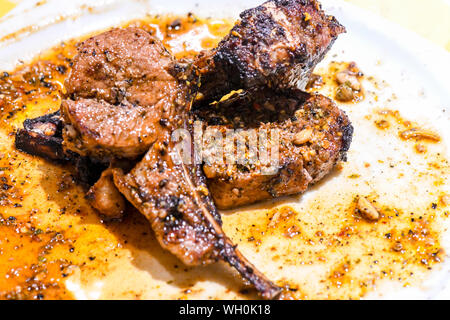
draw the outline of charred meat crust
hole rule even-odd
[[[57,112],[32,119],[28,119],[24,121],[24,128],[17,131],[15,138],[15,145],[17,149],[29,154],[43,158],[52,161],[60,163],[71,163],[75,168],[77,180],[83,184],[90,186],[94,184],[100,177],[101,172],[107,168],[101,161],[86,157],[83,157],[76,153],[64,149],[63,144],[62,130],[64,123],[60,115],[60,111]]]
[[[73,68],[65,84],[67,91],[67,98],[62,102],[61,111],[65,124],[63,135],[65,148],[85,156],[110,160],[115,158],[134,159],[144,154],[155,141],[159,134],[160,130],[164,130],[164,120],[170,119],[177,108],[184,103],[179,93],[181,89],[177,78],[189,66],[175,61],[159,40],[143,30],[136,28],[127,28],[112,30],[93,37],[81,43],[78,47],[78,52],[73,62]]]
[[[240,89],[251,90],[259,87],[280,88],[304,88],[313,69],[329,50],[339,34],[345,32],[345,28],[339,24],[335,18],[327,15],[322,11],[319,3],[314,0],[271,0],[258,7],[245,11],[240,15],[241,19],[215,49],[200,54],[195,61],[201,75],[201,83],[200,92],[206,100],[213,100],[221,97],[231,91]]]
[[[217,130],[225,137],[227,129],[255,130],[255,137],[265,133],[268,138],[265,144],[270,149],[272,131],[277,129],[279,140],[273,141],[279,145],[277,163],[268,171],[269,164],[265,165],[252,161],[248,155],[234,164],[212,163],[205,163],[203,168],[208,179],[208,186],[219,209],[229,209],[269,199],[301,193],[328,174],[339,160],[345,159],[351,141],[353,128],[347,116],[330,99],[318,94],[308,94],[295,89],[281,92],[266,91],[251,95],[245,94],[217,104],[213,108],[209,105],[196,111],[196,119],[205,121],[203,127]],[[204,155],[215,153],[206,148]],[[248,139],[244,136],[240,139]]]
[[[282,291],[256,269],[236,248],[226,236],[222,230],[220,216],[217,211],[208,192],[200,166],[196,165],[189,165],[176,160],[180,153],[176,146],[171,142],[162,149],[163,141],[169,141],[162,139],[155,144],[140,163],[126,175],[120,170],[116,170],[114,176],[115,183],[119,189],[134,206],[149,220],[158,240],[163,247],[171,252],[187,265],[202,265],[224,260],[232,266],[259,291],[262,296],[269,299],[274,298]]]
[[[32,119],[26,119],[23,124],[24,128],[17,131],[15,139],[15,144],[16,148],[24,152],[50,160],[59,161],[67,161],[69,160],[68,156],[63,149],[62,129],[64,125],[61,119],[59,110],[57,112]]]

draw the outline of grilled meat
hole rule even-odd
[[[321,9],[319,2],[315,0],[271,0],[255,8],[244,11],[240,16],[240,20],[214,50],[200,53],[195,62],[201,74],[201,81],[200,96],[208,100],[217,99],[233,90],[251,90],[263,87],[276,88],[295,88],[304,89],[311,73],[315,66],[320,62],[331,47],[338,35],[346,31],[334,17],[326,15]]]
[[[167,72],[174,60],[159,40],[143,30],[138,28],[126,28],[124,29],[115,29],[99,34],[80,43],[77,49],[78,53],[74,59],[71,73],[65,82],[65,86],[68,96],[75,100],[79,98],[102,100],[114,105],[118,104],[126,99],[129,103],[144,106],[152,106],[167,95],[165,86],[173,84],[173,76]]]
[[[31,119],[26,119],[23,124],[24,128],[17,131],[15,141],[16,148],[30,154],[38,156],[49,160],[62,161],[68,161],[69,159],[68,155],[64,152],[62,144],[63,140],[62,135],[63,122],[61,121],[60,112],[58,112]]]
[[[81,156],[74,152],[64,150],[63,145],[62,130],[64,124],[59,111],[52,114],[46,115],[33,119],[27,119],[24,123],[24,128],[17,131],[15,141],[16,148],[26,153],[44,158],[59,163],[72,163],[76,170],[76,176],[77,180],[88,187],[92,186],[87,194],[87,198],[93,207],[103,216],[107,218],[120,218],[125,210],[126,204],[125,199],[116,188],[112,179],[112,174],[110,170],[105,170],[106,166],[97,160]]]
[[[173,142],[165,143],[171,139],[168,131],[158,142],[154,144],[141,162],[126,175],[120,170],[116,170],[114,179],[119,189],[138,210],[147,217],[161,245],[179,258],[184,264],[192,266],[209,264],[221,260],[228,262],[233,267],[260,292],[263,297],[270,299],[274,298],[280,293],[280,289],[276,286],[247,261],[226,236],[222,230],[220,217],[209,195],[204,176],[200,166],[182,163],[179,151]]]
[[[141,29],[129,28],[125,29],[115,29],[89,39],[79,45],[78,54],[75,58],[72,72],[65,83],[69,99],[63,101],[61,110],[65,123],[63,132],[65,148],[83,155],[101,159],[128,158],[135,158],[145,153],[156,139],[164,126],[163,120],[172,118],[175,106],[185,103],[178,98],[180,90],[178,80],[169,72],[179,67],[160,41]]]
[[[201,108],[195,112],[196,119],[202,121],[204,128],[217,129],[224,138],[228,129],[240,129],[248,132],[253,129],[257,137],[260,132],[266,132],[270,142],[270,131],[277,128],[280,141],[276,168],[271,168],[272,163],[263,164],[251,163],[248,157],[243,159],[241,163],[225,164],[204,164],[203,169],[208,179],[208,187],[218,209],[229,209],[254,203],[260,201],[303,192],[312,184],[320,180],[331,170],[338,160],[344,159],[351,142],[353,129],[346,115],[328,98],[315,94],[308,94],[295,90],[281,93],[262,93],[258,96],[243,95],[205,108]],[[101,210],[102,206],[94,205],[95,209],[111,218],[111,210]],[[115,194],[114,189],[95,197],[102,199],[105,194]],[[88,194],[92,197],[98,189],[94,186]],[[212,151],[204,150],[203,159]],[[105,180],[97,183],[103,185],[109,181]],[[112,216],[117,216],[117,211]]]
[[[309,94],[296,90],[281,93],[266,92],[251,96],[245,95],[235,99],[216,104],[213,108],[209,106],[196,112],[197,119],[202,120],[209,130],[217,129],[225,139],[228,129],[242,129],[247,136],[241,133],[242,143],[250,144],[249,134],[253,131],[254,139],[267,137],[266,141],[259,139],[254,152],[249,147],[242,158],[230,163],[219,161],[204,164],[203,168],[208,179],[208,185],[217,207],[221,209],[229,209],[265,200],[304,192],[310,185],[318,181],[331,171],[337,161],[344,159],[351,142],[353,129],[347,116],[329,99],[319,94]],[[274,143],[279,147],[271,155],[277,163],[270,162],[270,154],[265,163],[261,163],[262,157],[261,151],[270,151]],[[215,151],[205,149],[203,155],[211,154]],[[233,147],[238,140],[234,139],[232,143]]]
[[[191,71],[189,66],[174,59],[157,39],[137,28],[115,29],[87,40],[79,45],[72,72],[66,82],[67,96],[61,107],[62,122],[59,116],[33,120],[34,130],[25,129],[17,136],[19,145],[53,160],[82,159],[89,157],[110,164],[88,193],[92,206],[109,217],[120,217],[126,204],[120,193],[148,219],[160,244],[187,265],[205,265],[221,260],[228,262],[266,298],[275,298],[281,290],[256,269],[236,248],[223,232],[220,216],[214,204],[201,165],[195,164],[192,153],[189,162],[181,161],[182,151],[171,138],[173,131],[182,127],[192,136],[194,115],[189,110],[197,90],[196,77],[201,76],[200,96],[208,102],[234,90],[245,89],[246,94],[222,100],[212,109],[200,108],[194,116],[221,132],[237,128],[254,129],[258,132],[278,128],[281,138],[280,161],[271,175],[264,172],[264,164],[254,164],[246,160],[240,165],[208,163],[203,167],[214,199],[221,208],[229,208],[279,196],[302,192],[311,184],[321,179],[346,152],[351,139],[352,127],[346,116],[328,98],[304,93],[291,87],[303,88],[313,68],[323,57],[336,38],[345,29],[332,17],[326,16],[315,0],[273,0],[241,14],[241,20],[215,50],[201,54],[196,60]],[[121,158],[133,163],[145,153],[144,157],[131,169],[117,164]]]
[[[186,128],[190,119],[189,112],[193,95],[187,81],[192,72],[188,72],[185,66],[172,60],[157,40],[144,32],[130,29],[116,30],[91,38],[80,46],[78,55],[74,60],[74,70],[66,83],[71,99],[63,101],[61,109],[66,126],[63,132],[66,148],[90,156],[111,159],[113,168],[105,172],[89,193],[95,207],[100,210],[110,209],[112,213],[120,214],[123,205],[110,200],[116,193],[111,181],[111,173],[118,190],[149,220],[159,243],[187,265],[202,265],[224,260],[234,266],[240,274],[257,288],[265,298],[274,298],[281,290],[258,272],[239,252],[222,231],[220,217],[209,195],[201,167],[174,161],[179,151],[171,140],[172,131],[179,128]],[[122,168],[114,168],[114,160],[118,158],[134,158],[148,150],[145,156],[127,175]],[[132,79],[122,84],[123,79]],[[95,73],[89,73],[93,66]],[[116,91],[111,89],[121,87]]]
[[[65,148],[85,156],[108,160],[116,158],[129,158],[133,159],[145,153],[156,139],[161,129],[159,119],[170,116],[168,112],[163,113],[162,109],[158,106],[154,108],[148,108],[123,102],[119,105],[113,105],[103,101],[97,101],[93,99],[78,99],[77,101],[67,100],[62,101],[61,109],[66,125],[64,129]]]
[[[15,144],[16,148],[29,154],[41,157],[45,159],[62,163],[70,163],[75,166],[77,180],[81,183],[90,186],[98,180],[102,171],[106,168],[99,160],[83,157],[76,153],[63,149],[63,143],[62,130],[64,126],[59,110],[57,112],[32,119],[25,120],[23,124],[24,128],[17,131],[15,138]]]
[[[117,188],[114,183],[113,176],[113,170],[109,168],[103,172],[101,176],[97,182],[92,186],[86,195],[86,197],[89,201],[92,207],[97,210],[100,214],[106,218],[111,219],[118,219],[122,217],[126,209],[126,202],[124,198]]]

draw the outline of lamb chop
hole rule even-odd
[[[234,267],[237,271],[257,289],[264,298],[270,299],[274,298],[280,293],[280,289],[269,280],[250,263],[231,242],[224,233],[221,227],[221,220],[207,189],[201,166],[193,164],[184,164],[177,148],[173,142],[164,143],[171,140],[169,132],[154,144],[141,162],[126,175],[119,168],[115,171],[114,180],[119,189],[138,210],[147,217],[161,245],[179,258],[184,264],[192,266],[209,264],[220,260],[224,260]],[[189,127],[186,120],[185,128]]]
[[[242,12],[239,21],[215,49],[203,52],[196,58],[195,63],[201,75],[201,85],[199,97],[208,100],[216,100],[234,90],[254,90],[262,87],[273,88],[295,88],[304,89],[313,70],[329,50],[339,34],[345,32],[345,28],[332,16],[327,15],[322,11],[319,2],[315,0],[270,0],[260,6]]]
[[[63,133],[65,148],[84,156],[102,159],[106,161],[117,158],[133,159],[145,154],[164,128],[164,120],[171,118],[178,107],[185,104],[184,100],[178,96],[179,84],[172,74],[181,67],[164,47],[160,41],[137,27],[127,29],[115,29],[101,34],[87,40],[79,45],[77,56],[73,59],[73,68],[65,83],[68,99],[64,100],[61,107],[61,112],[65,122]]]
[[[174,150],[173,144],[166,145],[165,141],[170,141],[170,132],[168,129],[153,146],[142,162],[137,165],[129,174],[125,175],[121,168],[109,169],[103,172],[102,176],[87,194],[92,198],[99,197],[91,204],[102,212],[122,210],[121,198],[117,195],[115,186],[110,184],[112,175],[120,191],[125,194],[128,200],[148,218],[161,244],[177,256],[187,265],[194,265],[211,263],[221,259],[226,261],[236,268],[266,298],[274,298],[280,290],[262,275],[233,245],[221,229],[221,219],[208,193],[201,167],[190,165],[174,164],[171,155]],[[16,143],[21,150],[32,141],[36,141],[36,136],[41,135],[39,139],[51,139],[61,141],[61,132],[55,131],[56,135],[52,136],[36,133],[37,129],[27,126],[19,136],[20,137],[33,131],[33,137],[29,135],[30,140],[16,139]],[[64,125],[61,118],[56,115],[53,119],[58,119],[58,126]],[[67,157],[63,151],[61,157],[52,159],[62,161]],[[62,143],[52,150],[62,150]],[[33,153],[40,149],[25,148]]]
[[[170,132],[179,127],[191,130],[190,102],[196,87],[187,85],[186,78],[195,77],[197,72],[188,71],[188,65],[174,61],[159,42],[139,29],[112,30],[107,36],[90,39],[80,46],[73,73],[66,84],[69,99],[63,102],[61,109],[64,120],[64,152],[70,154],[75,153],[112,164],[91,191],[91,199],[98,199],[95,189],[101,190],[100,196],[112,197],[114,185],[149,220],[161,245],[174,254],[187,265],[207,264],[220,260],[227,261],[266,298],[274,298],[281,290],[267,279],[244,258],[223,232],[219,215],[212,201],[200,166],[175,161],[180,152],[170,139]],[[313,31],[322,33],[321,22],[316,23],[316,18],[325,17],[315,1],[271,1],[242,15],[263,31],[257,38],[254,31],[243,23],[241,32],[250,38],[261,42],[261,46],[248,46],[245,40],[237,46],[233,44],[220,46],[213,52],[214,59],[205,59],[205,54],[196,61],[202,72],[202,93],[204,97],[220,97],[224,93],[237,88],[254,89],[259,85],[279,88],[290,87],[296,82],[291,78],[300,78],[300,83],[326,52],[324,44],[331,45],[338,33],[344,29],[330,17],[323,20],[327,28],[336,32],[326,32],[317,38],[313,37]],[[300,20],[294,18],[307,7],[303,17],[306,22],[312,19],[312,25],[304,44],[289,24],[296,25]],[[134,162],[147,150],[149,150],[143,159],[130,171],[115,165],[117,159],[129,159]],[[269,16],[278,27],[268,33],[260,19]],[[244,57],[258,57],[256,61],[248,60],[249,68],[236,67],[243,64],[240,59],[229,59],[233,55]],[[274,41],[265,44],[265,37],[271,33],[278,36],[280,51]],[[240,81],[232,81],[223,75],[228,71],[236,72]],[[229,52],[228,65],[215,57],[225,57]],[[272,59],[268,53],[273,50],[280,59]],[[284,80],[274,81],[282,74],[289,74]],[[104,208],[111,207],[111,202],[101,201]],[[218,82],[211,74],[215,72],[221,75]],[[285,11],[289,9],[298,10],[292,16]],[[305,165],[302,179],[309,176]],[[223,86],[223,90],[212,90],[215,85]],[[347,127],[346,117],[339,125]],[[228,36],[222,43],[232,43]],[[231,35],[242,35],[236,29]],[[158,62],[147,68],[148,63],[154,61]],[[296,45],[301,49],[291,51]],[[334,163],[325,159],[322,163]],[[251,20],[253,13],[258,19]],[[266,51],[257,51],[264,46]],[[264,17],[261,12],[269,13]],[[330,158],[337,157],[335,152]]]
[[[250,149],[241,161],[229,162],[220,161],[213,163],[205,163],[203,168],[208,180],[208,186],[218,209],[229,209],[269,199],[301,193],[328,174],[339,160],[344,160],[352,139],[353,128],[347,116],[330,99],[318,94],[310,94],[296,90],[289,90],[281,93],[266,91],[251,95],[241,95],[236,99],[232,99],[199,109],[196,113],[197,119],[204,121],[204,126],[211,130],[215,129],[225,137],[227,130],[234,129],[244,129],[243,133],[254,131],[254,137],[267,137],[267,141],[259,139],[256,154],[258,160],[264,159],[260,153],[261,147],[271,148],[270,132],[277,130],[275,142],[278,146],[275,156],[277,163],[253,161]],[[212,154],[215,150],[203,150],[204,155]],[[250,138],[242,141],[248,143]]]
[[[253,90],[263,85],[274,84],[281,87],[292,84],[284,81],[274,82],[269,79],[273,76],[278,79],[284,79],[280,76],[295,70],[305,70],[294,79],[306,83],[309,73],[322,58],[337,37],[344,29],[334,18],[325,15],[316,1],[289,1],[269,1],[259,7],[245,11],[241,16],[242,20],[222,42],[211,52],[201,54],[194,64],[202,70],[202,91],[214,92],[215,88],[224,88],[223,93],[231,89],[218,80],[224,75],[239,74],[245,83],[253,82],[251,75],[258,75]],[[163,53],[162,66],[175,63],[162,47],[141,53],[139,48],[143,47],[143,38],[131,41],[124,38],[114,42],[114,38],[106,34],[96,40],[85,42],[77,58],[87,63],[76,63],[70,79],[66,83],[68,93],[74,98],[79,97],[84,98],[97,97],[111,103],[119,103],[123,105],[122,111],[126,114],[134,107],[127,102],[127,97],[135,97],[138,103],[146,99],[145,87],[152,72],[152,67],[145,69],[145,60]],[[66,142],[76,146],[71,149],[82,154],[99,155],[104,159],[109,157],[102,150],[121,156],[136,156],[157,136],[158,126],[152,123],[152,116],[147,120],[142,120],[137,116],[138,112],[135,112],[123,122],[134,127],[125,129],[125,137],[130,137],[129,132],[139,132],[131,137],[133,154],[127,155],[130,141],[125,141],[125,145],[121,145],[116,137],[122,133],[121,126],[112,125],[119,120],[106,116],[106,128],[99,128],[96,121],[76,130],[66,125]],[[101,110],[113,107],[108,103],[80,99],[76,103],[69,100],[62,105],[67,107],[65,113],[69,123],[89,123],[91,113],[109,114]],[[93,150],[81,150],[75,145],[83,143],[83,138],[92,139]],[[233,59],[229,60],[230,73],[226,74],[220,57],[224,56],[224,52]],[[306,48],[302,57],[291,52],[293,48]],[[263,17],[270,18],[270,28],[278,32],[268,32]],[[270,50],[285,52],[274,56],[267,55]],[[272,59],[270,64],[261,64],[263,57]],[[122,60],[114,57],[114,51],[127,58]],[[240,196],[241,200],[234,205],[244,205],[248,203]],[[160,109],[152,108],[153,116],[157,116]],[[90,106],[91,112],[77,112]],[[150,131],[148,135],[141,133],[143,127]],[[124,69],[124,63],[131,63],[130,67]],[[226,78],[226,84],[234,83]],[[215,59],[206,59],[207,54]],[[142,125],[135,126],[136,121]],[[242,36],[236,38],[236,33]],[[211,63],[217,60],[221,63]],[[195,68],[191,75],[196,72]],[[126,49],[131,46],[131,50]]]
[[[217,104],[200,107],[195,112],[196,120],[203,121],[203,128],[216,129],[225,137],[226,131],[232,129],[240,129],[246,131],[254,129],[258,135],[261,131],[279,130],[280,144],[278,163],[274,173],[268,174],[264,165],[249,162],[249,156],[242,163],[204,164],[203,169],[206,175],[210,193],[218,209],[231,209],[260,201],[304,192],[310,185],[320,180],[331,171],[338,160],[344,160],[351,142],[353,129],[347,117],[329,98],[316,94],[308,94],[295,89],[281,93],[261,92],[257,95],[244,95]],[[110,197],[101,197],[93,204],[99,212],[104,212],[111,216],[111,207],[103,204],[112,202]],[[94,190],[110,184],[110,172],[97,182]],[[95,197],[99,192],[90,191],[88,196]],[[203,150],[204,158],[213,151]],[[60,137],[53,137],[62,141]],[[61,144],[57,150],[62,149]]]
[[[78,49],[79,53],[74,60],[74,68],[66,83],[69,98],[63,101],[61,108],[65,126],[63,133],[65,150],[110,161],[111,166],[89,192],[89,196],[97,201],[97,209],[122,210],[121,203],[112,201],[117,195],[115,187],[148,219],[160,244],[187,265],[202,265],[224,260],[230,264],[266,298],[274,298],[281,290],[269,280],[244,258],[222,231],[220,217],[208,193],[201,167],[174,161],[178,151],[170,138],[173,131],[178,128],[188,128],[193,93],[187,83],[190,73],[186,67],[173,59],[158,40],[140,29],[129,28],[113,30],[90,39],[81,44]],[[144,151],[148,151],[142,160],[127,174],[127,168],[116,165],[123,158],[134,160]]]

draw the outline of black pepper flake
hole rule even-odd
[[[431,208],[433,209],[437,209],[437,204],[436,203],[432,203]]]
[[[60,74],[64,75],[66,73],[67,69],[67,67],[63,65],[60,65],[56,67],[56,69]]]
[[[1,188],[4,190],[8,190],[12,188],[12,186],[5,183],[1,185]]]
[[[168,30],[180,30],[181,26],[181,20],[179,19],[174,20],[168,27]]]
[[[51,88],[52,86],[52,84],[46,81],[43,81],[42,79],[41,83],[43,87],[47,88]]]
[[[159,187],[162,188],[163,188],[167,185],[168,181],[167,179],[164,179],[159,182]]]
[[[166,127],[169,123],[170,122],[166,119],[160,119],[159,122],[161,126]]]

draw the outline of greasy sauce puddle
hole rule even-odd
[[[383,109],[376,93],[384,88],[367,74],[362,82],[375,88],[368,92],[363,91],[354,101],[342,105],[356,125],[355,140],[349,155],[349,161],[340,165],[329,177],[304,195],[224,213],[224,229],[254,264],[279,284],[288,288],[283,298],[361,298],[385,279],[392,279],[404,286],[413,285],[425,277],[445,255],[440,242],[449,208],[449,197],[445,192],[449,168],[444,146],[438,141],[416,138],[403,140],[401,133],[421,124],[412,124],[395,110]],[[24,154],[13,148],[14,132],[26,118],[35,117],[58,109],[63,88],[63,82],[69,71],[76,41],[65,43],[12,73],[0,75],[1,136],[0,141],[0,297],[6,299],[101,298],[255,298],[255,294],[245,288],[234,272],[221,264],[200,268],[187,268],[171,255],[160,248],[145,219],[135,212],[130,212],[122,222],[103,223],[84,200],[84,190],[73,182],[70,167],[59,166]],[[199,50],[213,47],[232,26],[232,22],[225,20],[200,20],[190,14],[186,17],[157,17],[129,23],[157,34],[178,58],[190,57]],[[381,219],[373,223],[363,219],[355,210],[357,196],[363,196],[373,201],[381,214]],[[336,62],[320,71],[324,82],[316,89],[333,98],[336,91],[334,73],[346,64]],[[378,110],[362,112],[359,100],[373,100],[381,106]],[[378,151],[361,155],[365,142],[379,146]]]

